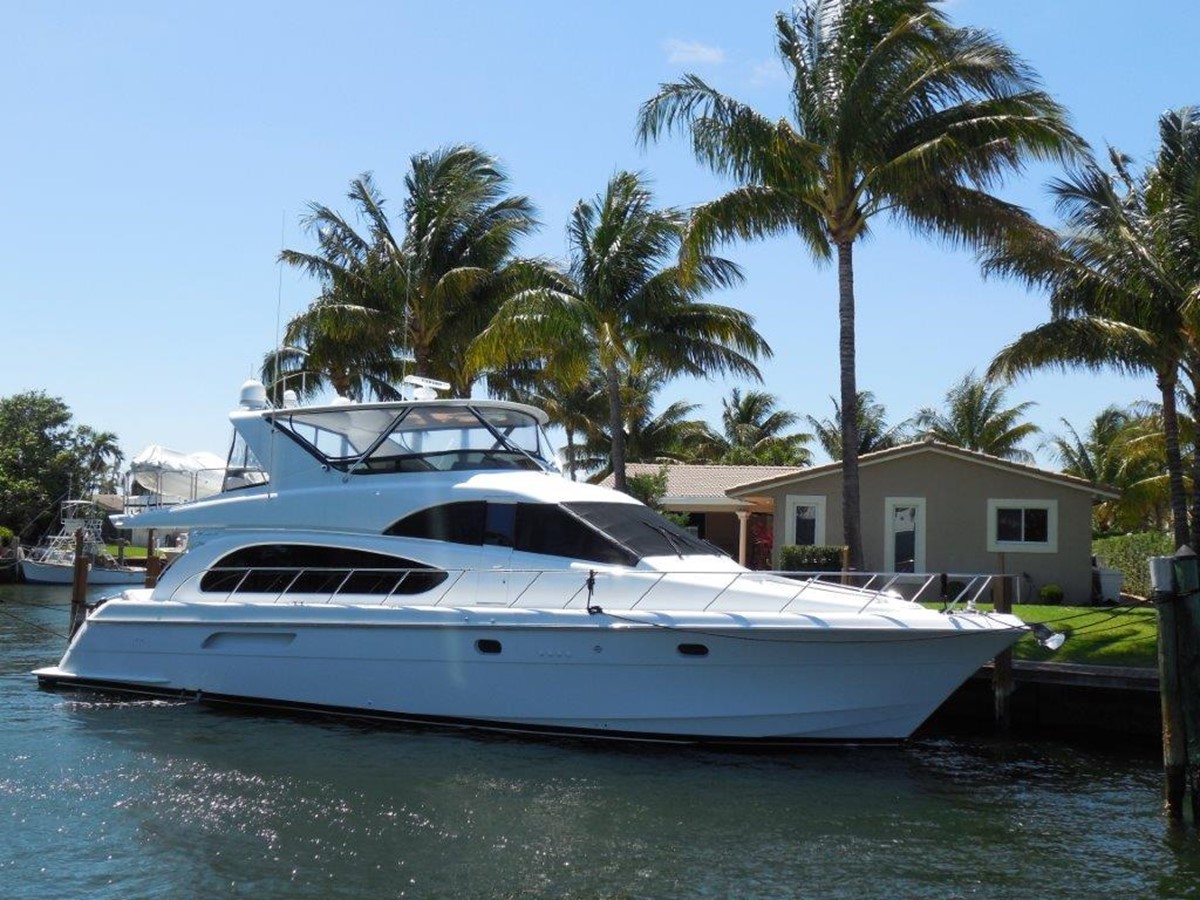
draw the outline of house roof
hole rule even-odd
[[[631,463],[626,466],[627,476],[656,474],[665,467],[667,476],[667,483],[663,503],[670,508],[693,506],[723,507],[730,509],[740,509],[749,506],[746,500],[731,498],[728,493],[730,488],[756,480],[781,478],[806,471],[798,467],[776,466],[729,465],[673,463]],[[612,487],[614,477],[610,474],[600,483],[604,486]]]
[[[1014,472],[1030,478],[1084,491],[1099,499],[1117,499],[1121,495],[1117,489],[1078,477],[1007,460],[977,451],[968,450],[929,438],[862,455],[859,459],[860,470],[918,454],[931,454],[953,457],[970,463]],[[728,495],[735,498],[752,496],[781,485],[799,483],[831,474],[841,474],[841,461],[775,475],[769,475],[729,488]]]

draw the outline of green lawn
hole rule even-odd
[[[126,545],[124,552],[124,557],[128,559],[145,559],[147,555],[145,546],[140,546]],[[109,544],[105,546],[107,551],[114,558],[118,557],[119,553],[119,548],[117,544]]]
[[[1116,666],[1157,666],[1157,616],[1153,606],[1083,607],[1027,605],[1021,603],[1013,611],[1028,623],[1040,622],[1068,637],[1065,643],[1058,651],[1045,650],[1030,636],[1023,637],[1013,649],[1016,659]]]

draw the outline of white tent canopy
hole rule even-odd
[[[224,476],[225,462],[221,457],[205,451],[185,453],[150,444],[136,455],[130,464],[130,472],[133,482],[145,492],[157,496],[157,502],[165,504],[179,503],[210,496],[220,492]]]

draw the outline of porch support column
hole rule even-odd
[[[748,536],[748,524],[751,512],[749,510],[737,510],[736,513],[739,525],[738,560],[742,566],[746,566],[747,562]]]

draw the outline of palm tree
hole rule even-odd
[[[473,347],[471,359],[503,366],[531,357],[546,358],[549,371],[566,380],[583,381],[591,370],[603,374],[608,401],[608,420],[615,488],[626,490],[624,416],[621,387],[624,379],[653,367],[667,377],[683,374],[703,376],[726,371],[759,379],[753,357],[770,354],[769,346],[754,329],[752,316],[732,308],[698,301],[711,290],[736,283],[742,278],[735,264],[707,253],[697,256],[686,270],[678,264],[677,254],[687,217],[673,209],[654,210],[651,195],[640,176],[625,171],[613,177],[603,195],[576,205],[567,231],[571,255],[570,268],[553,287],[533,287],[506,300]]]
[[[911,424],[907,419],[893,426],[888,426],[885,406],[876,401],[872,391],[860,391],[856,398],[857,421],[855,431],[859,441],[856,456],[897,446],[909,439],[908,430]],[[830,397],[834,410],[834,417],[820,420],[812,416],[806,418],[818,442],[832,460],[844,460],[843,447],[842,410],[837,399]]]
[[[1051,435],[1041,446],[1054,454],[1065,473],[1119,489],[1121,493],[1120,499],[1098,503],[1093,510],[1094,528],[1100,532],[1125,531],[1158,526],[1164,506],[1169,508],[1160,416],[1156,410],[1137,411],[1112,405],[1104,409],[1093,418],[1085,436],[1081,437],[1068,420],[1060,419],[1067,433]]]
[[[778,399],[768,392],[750,390],[744,394],[735,386],[728,399],[722,399],[722,436],[716,436],[711,453],[720,462],[730,464],[768,464],[806,466],[812,463],[812,454],[805,445],[813,436],[803,433],[783,434],[800,419],[794,412],[777,409]]]
[[[1097,483],[1116,486],[1123,460],[1120,450],[1123,434],[1127,433],[1134,418],[1129,411],[1111,404],[1095,416],[1090,424],[1086,438],[1081,438],[1069,421],[1064,418],[1059,420],[1066,430],[1066,435],[1053,434],[1042,444],[1043,448],[1051,450],[1060,462],[1063,472]]]
[[[1182,546],[1200,535],[1189,535],[1187,498],[1179,433],[1178,395],[1182,370],[1195,386],[1200,382],[1200,339],[1195,302],[1200,290],[1200,114],[1190,108],[1159,117],[1160,146],[1155,162],[1137,176],[1128,157],[1110,148],[1111,174],[1092,162],[1050,185],[1066,227],[1060,233],[1044,229],[1015,238],[993,255],[985,268],[1049,289],[1051,320],[1022,335],[996,355],[988,375],[1013,378],[1043,367],[1113,369],[1131,374],[1152,374],[1159,390],[1175,543]],[[1192,531],[1200,530],[1200,521],[1194,521]]]
[[[466,349],[505,297],[541,274],[538,263],[514,259],[515,243],[538,225],[529,199],[508,194],[508,178],[494,159],[475,147],[462,145],[412,156],[399,230],[389,218],[384,200],[369,172],[352,181],[348,196],[365,228],[361,233],[339,211],[313,203],[303,223],[318,241],[315,253],[284,250],[279,259],[317,278],[323,287],[318,299],[287,325],[283,349],[268,355],[263,372],[269,382],[305,373],[304,391],[310,394],[327,385],[355,399],[370,393],[386,400],[397,396],[396,386],[411,359],[414,374],[448,380],[457,396],[468,396],[480,370],[466,363]]]
[[[946,393],[946,411],[930,407],[921,408],[916,417],[916,424],[931,436],[945,443],[1017,462],[1033,463],[1034,455],[1020,446],[1022,441],[1040,431],[1036,424],[1019,421],[1035,403],[1028,401],[1006,408],[1006,391],[1004,387],[993,386],[972,371],[966,375]]]
[[[87,489],[93,491],[102,490],[113,487],[116,481],[116,474],[124,458],[117,435],[113,432],[105,431],[98,432],[88,426],[78,426],[74,438],[77,453],[87,481]]]
[[[677,400],[655,413],[657,387],[663,380],[657,372],[633,374],[622,381],[623,430],[628,462],[686,462],[695,459],[699,451],[713,439],[707,423],[694,416],[700,405]],[[593,427],[584,447],[589,459],[601,467],[591,480],[602,480],[610,472],[614,472],[610,454],[614,442],[608,427]]]
[[[1008,173],[1019,169],[1026,158],[1064,158],[1084,145],[1065,123],[1064,111],[1037,85],[1033,72],[994,36],[979,30],[953,27],[932,0],[803,0],[793,13],[776,15],[778,50],[791,75],[791,117],[773,120],[714,89],[693,74],[663,86],[640,110],[639,133],[643,143],[675,129],[688,130],[696,157],[719,174],[734,177],[741,186],[697,209],[686,245],[696,253],[720,241],[796,233],[815,260],[826,261],[836,254],[839,290],[840,422],[843,470],[843,520],[851,567],[862,566],[859,500],[853,249],[878,213],[954,244],[986,246],[1030,222],[1026,212],[987,193]]]
[[[567,443],[560,449],[568,476],[576,481],[579,472],[604,464],[608,452],[603,452],[598,459],[587,450],[588,445],[597,442],[602,431],[598,424],[607,418],[607,401],[604,380],[598,373],[592,373],[583,381],[565,380],[546,370],[541,360],[530,364],[495,370],[488,374],[489,394],[535,405],[547,413],[551,425],[563,428]]]

